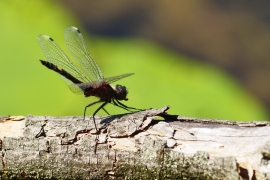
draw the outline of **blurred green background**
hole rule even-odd
[[[247,121],[256,120],[269,120],[269,114],[266,104],[256,94],[252,94],[235,76],[216,64],[203,60],[195,56],[189,56],[165,45],[140,36],[116,35],[98,33],[96,28],[91,35],[87,30],[87,25],[80,14],[64,1],[23,1],[15,0],[5,1],[1,0],[0,13],[0,79],[1,83],[0,94],[0,116],[9,115],[83,115],[84,107],[97,99],[93,97],[87,98],[72,93],[58,75],[40,64],[39,59],[45,59],[36,39],[38,34],[45,34],[51,36],[66,53],[73,59],[67,51],[64,41],[64,28],[68,25],[73,25],[80,29],[88,45],[90,52],[101,68],[105,77],[113,76],[132,72],[136,74],[114,83],[124,85],[129,89],[128,101],[123,103],[129,106],[139,108],[159,108],[169,104],[171,108],[167,113],[195,117],[212,118]],[[126,113],[125,111],[109,104],[106,108],[111,114]],[[87,114],[91,115],[98,106],[88,108]],[[86,7],[89,12],[98,10],[90,5]],[[102,15],[96,14],[96,22]],[[98,115],[106,115],[101,110]],[[179,37],[174,37],[177,42]],[[212,49],[214,55],[216,49]],[[124,10],[119,7],[118,11]],[[195,43],[194,47],[200,45]]]

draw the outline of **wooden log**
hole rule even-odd
[[[29,178],[46,179],[50,178],[63,179],[101,179],[105,178],[118,179],[244,179],[270,179],[270,127],[268,122],[252,122],[246,123],[186,117],[175,115],[170,115],[165,112],[170,108],[168,106],[160,109],[151,109],[139,112],[112,116],[96,117],[98,132],[96,132],[92,119],[87,117],[83,122],[82,117],[54,117],[48,116],[0,117],[0,179],[23,178]]]

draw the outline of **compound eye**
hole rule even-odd
[[[126,97],[128,92],[125,86],[118,85],[117,84],[115,88],[116,94],[117,97],[115,97],[119,100],[126,100],[127,98]]]

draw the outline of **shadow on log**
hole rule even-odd
[[[7,117],[0,118],[0,179],[24,178],[51,179],[179,179],[270,179],[270,128],[268,122],[261,122],[239,123],[229,121],[192,118],[167,114],[168,106],[160,109],[151,109],[139,112],[112,116],[107,116],[96,118],[98,132],[96,132],[92,119],[89,118],[83,121],[81,117],[53,117],[49,116]]]

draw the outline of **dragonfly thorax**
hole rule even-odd
[[[128,100],[126,97],[128,93],[128,91],[125,86],[120,85],[116,85],[115,88],[116,95],[116,99],[121,100]]]

